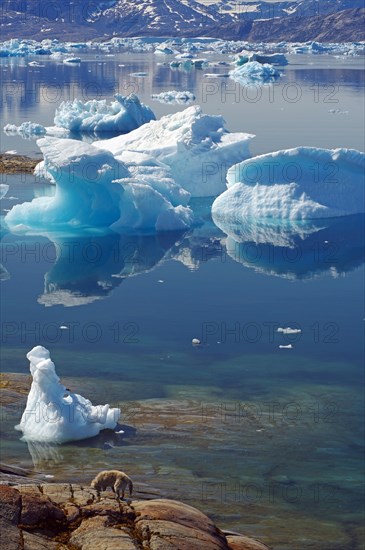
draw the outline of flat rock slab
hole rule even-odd
[[[84,519],[79,527],[72,535],[70,539],[71,544],[78,549],[83,550],[138,550],[138,546],[134,542],[132,537],[124,530],[115,526],[108,525],[108,521],[105,517],[95,516],[95,517]]]

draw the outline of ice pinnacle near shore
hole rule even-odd
[[[95,436],[103,429],[115,429],[121,413],[118,408],[110,408],[109,404],[95,406],[87,399],[66,389],[60,382],[55,370],[55,366],[50,357],[50,352],[42,346],[35,346],[27,355],[30,365],[30,370],[33,380],[28,396],[25,410],[22,416],[20,424],[15,428],[23,432],[23,438],[28,441],[34,441],[56,443],[86,439]]]

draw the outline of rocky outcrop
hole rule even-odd
[[[267,546],[262,543],[245,536],[231,533],[224,534],[207,516],[195,508],[177,501],[165,499],[126,501],[118,501],[109,496],[98,499],[94,490],[77,485],[44,483],[37,485],[19,485],[12,487],[0,484],[0,508],[1,550],[143,550],[245,550],[268,550]]]

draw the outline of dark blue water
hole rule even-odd
[[[226,235],[210,220],[210,199],[193,201],[193,209],[206,220],[203,226],[184,234],[132,235],[109,232],[97,234],[40,234],[21,236],[3,231],[1,305],[2,370],[28,373],[26,354],[37,343],[50,349],[59,375],[71,381],[75,390],[95,401],[121,405],[126,424],[137,426],[137,436],[106,450],[104,441],[63,447],[54,455],[48,450],[27,448],[13,428],[22,410],[4,410],[2,460],[39,467],[58,476],[87,480],[95,469],[123,464],[139,478],[169,491],[173,482],[179,487],[177,496],[209,512],[220,526],[249,532],[280,548],[311,548],[326,549],[360,548],[361,498],[363,434],[364,218],[360,216],[330,220],[304,235],[291,235],[289,246],[276,237],[263,245],[244,239],[239,229]],[[126,55],[112,58],[87,58],[78,69],[45,60],[46,69],[30,69],[24,60],[2,61],[5,77],[15,79],[34,94],[7,96],[2,111],[4,122],[20,123],[24,119],[51,125],[56,102],[44,100],[42,89],[50,93],[51,82],[62,82],[62,100],[98,84],[103,97],[111,97],[116,88],[134,91],[160,115],[184,108],[151,103],[149,94],[173,88],[194,91],[208,113],[223,113],[231,130],[258,134],[251,151],[260,152],[298,145],[363,147],[361,117],[363,84],[359,61],[334,59],[328,56],[299,58],[302,65],[289,65],[282,80],[273,91],[265,89],[259,102],[223,100],[221,79],[208,96],[204,71],[185,73],[158,66],[152,55]],[[2,215],[14,204],[53,191],[48,185],[36,182],[32,176],[2,176],[11,188],[2,203]],[[186,408],[201,410],[189,432],[177,426],[176,439],[164,434],[159,413],[160,407],[179,419]],[[2,136],[2,149],[29,153],[38,150],[35,142]],[[290,81],[300,87],[303,96],[295,102],[283,98],[284,85]],[[149,407],[158,432],[129,412]],[[128,72],[148,71],[145,79],[128,78]],[[301,331],[287,336],[277,328],[293,327]],[[201,339],[201,346],[192,346],[192,338]],[[330,114],[332,107],[348,114]],[[214,424],[203,427],[207,416]],[[292,343],[292,349],[278,348]]]

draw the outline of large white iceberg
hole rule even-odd
[[[309,147],[299,147],[258,156],[231,167],[227,174],[227,190],[215,200],[212,206],[212,212],[215,218],[242,224],[248,219],[299,220],[326,218],[363,213],[365,209],[364,194],[364,182],[365,154],[356,150],[346,149],[329,150]]]
[[[30,370],[33,380],[28,396],[25,410],[17,429],[23,432],[24,439],[34,441],[60,443],[68,441],[85,439],[95,436],[103,429],[115,429],[120,415],[120,410],[116,408],[110,408],[109,404],[95,406],[87,399],[66,389],[60,382],[55,370],[55,364],[51,361],[49,351],[41,346],[36,346],[26,355],[30,362]]]
[[[158,121],[152,121],[125,135],[91,144],[70,139],[46,137],[37,141],[44,155],[44,160],[36,170],[57,183],[55,196],[35,198],[31,203],[16,204],[6,216],[6,222],[13,230],[18,228],[57,229],[65,225],[79,228],[88,227],[110,227],[114,229],[145,229],[157,231],[185,230],[195,224],[196,220],[188,203],[191,196],[215,196],[224,190],[226,174],[229,167],[249,156],[247,143],[253,136],[242,133],[229,133],[224,127],[223,117],[203,114],[200,107],[190,107],[184,111],[163,117]]]
[[[144,163],[148,163],[148,157],[152,157],[155,162],[163,163],[169,167],[173,180],[194,197],[214,196],[222,192],[225,187],[225,178],[228,168],[234,164],[249,157],[248,143],[255,136],[245,133],[231,133],[226,129],[223,117],[204,114],[200,106],[191,106],[183,111],[163,117],[157,121],[152,121],[126,135],[122,135],[108,140],[94,142],[94,146],[109,150],[115,158],[124,161],[131,158],[130,152],[144,153],[141,157],[146,159]]]
[[[134,93],[126,97],[116,93],[115,100],[109,104],[104,100],[90,100],[85,103],[78,99],[62,102],[55,112],[54,122],[57,127],[64,128],[73,132],[82,132],[99,133],[108,132],[127,133],[150,121],[155,119],[155,115],[149,107],[140,102],[139,98]]]

